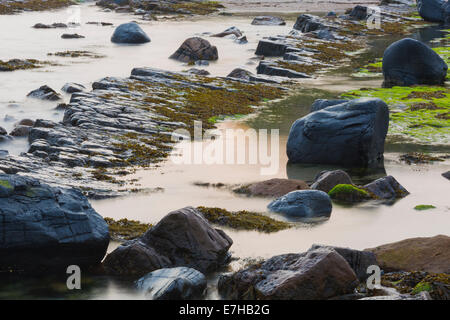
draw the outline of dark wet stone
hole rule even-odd
[[[60,28],[68,28],[68,25],[64,23],[54,23],[50,25],[45,24],[41,23],[38,23],[34,25],[33,28],[40,29]]]
[[[189,300],[202,298],[205,292],[207,284],[206,277],[200,272],[191,268],[179,267],[177,268],[170,268],[160,269],[152,272],[139,279],[136,283],[136,287],[146,293],[146,297],[153,300]]]
[[[414,39],[406,38],[394,43],[387,48],[384,53],[383,60],[384,87],[401,86],[408,86],[421,84],[436,85],[442,85],[445,81],[448,67],[444,60],[435,52],[426,45]]]
[[[315,182],[311,185],[311,189],[323,191],[327,193],[331,191],[336,185],[343,184],[353,185],[352,179],[345,171],[341,170],[336,170],[332,171],[326,171],[322,172],[316,177]]]
[[[304,33],[310,32],[322,29],[334,29],[334,27],[332,27],[326,22],[319,18],[319,17],[307,14],[301,14],[297,19],[295,24],[293,28]]]
[[[448,171],[444,173],[443,172],[442,176],[447,179],[450,180],[450,171]]]
[[[298,190],[308,190],[309,188],[308,184],[305,181],[293,179],[283,179],[275,178],[268,180],[259,182],[244,186],[234,190],[234,191],[238,193],[242,193],[246,194],[250,196],[265,197],[280,197],[290,192]]]
[[[260,40],[257,48],[255,54],[270,57],[279,57],[283,56],[286,52],[287,47],[288,45],[286,43],[278,41],[266,40]]]
[[[324,192],[316,190],[301,190],[299,191],[293,191],[271,202],[267,207],[273,212],[285,214],[291,217],[313,218],[314,217],[327,217],[331,216],[332,206],[330,197]]]
[[[235,300],[308,300],[326,299],[351,293],[358,283],[355,273],[345,259],[333,249],[325,248],[317,248],[298,254],[287,254],[273,257],[260,264],[253,265],[245,269],[232,274],[220,276],[218,284],[219,292],[223,298]]]
[[[118,275],[135,275],[140,276],[161,268],[184,266],[194,268],[202,272],[210,272],[216,270],[228,262],[230,255],[228,251],[233,241],[221,230],[213,228],[197,209],[190,207],[171,212],[141,237],[135,240],[127,241],[107,256],[103,264],[107,273]]]
[[[252,22],[252,25],[256,25],[275,26],[281,26],[286,25],[286,23],[283,19],[279,17],[269,16],[258,16],[257,18],[256,16]]]
[[[176,52],[170,56],[170,58],[184,62],[194,62],[200,60],[207,60],[209,61],[218,59],[218,54],[217,47],[211,45],[209,41],[206,40],[199,37],[194,37],[186,40]]]
[[[401,198],[406,197],[409,193],[394,177],[390,176],[386,176],[368,184],[362,188],[369,191],[378,199],[382,199],[389,200]]]
[[[348,102],[350,100],[340,99],[329,100],[327,99],[318,99],[312,104],[311,108],[311,112],[313,112],[321,110],[326,108],[332,106]]]
[[[291,78],[311,78],[307,74],[280,67],[276,66],[274,63],[266,61],[261,61],[258,66],[257,69],[257,73],[259,74],[263,74],[271,76],[275,76]]]
[[[444,6],[446,2],[443,0],[417,0],[417,9],[420,15],[424,20],[432,22],[444,22],[445,17],[444,14],[445,10]]]
[[[224,37],[232,35],[236,36],[238,38],[242,37],[243,35],[241,31],[237,28],[233,26],[234,27],[231,27],[222,32],[217,34],[211,35],[213,37]]]
[[[21,137],[29,136],[28,135],[31,130],[31,127],[29,126],[22,125],[18,125],[10,132],[10,136]]]
[[[0,242],[0,269],[4,270],[25,271],[47,271],[53,269],[64,269],[71,265],[77,265],[83,268],[99,264],[105,254],[109,241],[108,226],[101,216],[91,207],[85,196],[79,190],[52,187],[41,183],[37,179],[15,175],[0,174],[0,228],[2,235]]]
[[[112,43],[133,44],[138,44],[147,43],[151,41],[147,34],[142,30],[138,24],[134,22],[129,22],[131,23],[126,23],[118,26],[115,30],[111,38]]]
[[[63,39],[78,39],[85,38],[85,36],[77,34],[77,33],[73,34],[64,34],[60,37]]]
[[[211,73],[206,70],[194,68],[190,68],[192,69],[187,70],[187,73],[198,75],[205,76],[211,75],[209,74]]]
[[[366,20],[367,18],[367,8],[366,6],[356,5],[352,10],[349,15],[353,18],[357,20]]]
[[[61,90],[67,93],[71,93],[80,92],[84,91],[86,89],[83,85],[75,83],[66,83],[62,88]]]
[[[28,93],[27,97],[40,99],[43,100],[47,100],[54,101],[62,99],[60,95],[54,90],[46,85],[45,85],[43,86],[42,86],[38,89],[34,90],[29,93]]]
[[[294,122],[291,128],[287,143],[287,153],[290,163],[297,163],[338,164],[347,166],[370,167],[379,166],[383,159],[384,144],[389,124],[389,113],[387,105],[381,99],[370,99],[364,98],[350,101],[346,103],[328,107],[310,114]]]
[[[2,127],[0,127],[0,135],[3,135],[1,136],[6,135],[7,135],[7,131]]]

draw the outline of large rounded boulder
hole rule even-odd
[[[389,124],[389,111],[387,105],[382,100],[373,98],[362,98],[353,100],[317,111],[295,121],[291,128],[287,143],[287,155],[291,163],[332,164],[359,167],[378,167],[383,160],[384,144]]]
[[[332,210],[332,205],[330,197],[325,192],[316,190],[300,190],[291,192],[271,202],[267,207],[273,212],[285,214],[291,217],[311,218],[316,217],[329,217]]]
[[[404,86],[418,85],[422,84],[431,85],[442,85],[445,81],[448,68],[446,63],[439,55],[426,45],[414,39],[406,38],[392,44],[385,50],[383,58],[383,69],[384,79],[383,87]]]
[[[190,267],[202,272],[209,272],[214,271],[228,262],[230,255],[227,250],[232,246],[232,241],[222,230],[214,229],[199,211],[191,207],[187,207],[170,213],[141,237],[124,243],[107,256],[103,264],[105,269],[109,274],[116,275],[141,276],[158,269],[177,267]]]
[[[109,242],[108,226],[104,220],[90,205],[87,199],[79,190],[51,187],[32,178],[15,175],[0,174],[0,271],[46,272],[50,270],[64,270],[71,265],[77,265],[83,268],[98,265],[105,255]]]
[[[417,0],[417,9],[420,15],[424,20],[432,22],[444,22],[444,9],[443,5],[445,4],[445,0]]]
[[[142,30],[138,24],[133,22],[122,24],[116,28],[111,38],[112,43],[127,44],[138,44],[147,43],[151,41],[147,34]]]
[[[218,52],[217,47],[210,45],[212,44],[208,41],[199,37],[193,37],[184,41],[184,42],[176,52],[169,57],[182,62],[194,62],[200,60],[206,60],[213,61],[218,59]]]

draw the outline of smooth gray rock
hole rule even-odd
[[[16,175],[0,174],[0,270],[5,270],[37,272],[66,268],[70,265],[77,265],[83,268],[98,265],[104,256],[109,242],[108,226],[102,217],[92,208],[84,195],[78,189],[68,189],[52,187],[40,183],[37,179]]]
[[[178,267],[176,268],[170,268],[160,269],[152,272],[139,279],[136,283],[136,287],[140,290],[144,291],[149,299],[156,300],[188,300],[202,298],[205,292],[207,285],[206,277],[200,272],[194,269],[185,267]]]
[[[367,167],[375,167],[380,165],[383,160],[384,144],[389,124],[389,111],[387,105],[381,99],[363,98],[350,101],[346,103],[328,107],[319,111],[314,112],[294,122],[290,131],[287,143],[287,155],[291,163],[337,164],[346,166]]]
[[[424,20],[432,22],[444,22],[444,7],[445,1],[443,0],[417,0],[417,9],[420,15]]]
[[[86,89],[83,85],[75,83],[66,83],[62,88],[61,90],[65,92],[71,94],[69,93],[81,92],[85,90]]]
[[[331,216],[332,206],[331,200],[327,193],[317,190],[300,190],[298,191],[293,191],[271,202],[267,208],[274,212],[285,214],[291,217],[311,218],[316,217],[327,217]]]
[[[315,300],[327,299],[351,293],[358,283],[355,273],[345,259],[333,249],[319,248],[298,254],[286,254],[273,257],[260,264],[253,265],[234,274],[224,275],[219,278],[218,286],[219,292],[223,298],[235,300]]]
[[[166,216],[155,226],[138,239],[126,242],[108,255],[103,264],[107,273],[115,275],[126,275],[141,276],[152,271],[163,268],[184,266],[194,268],[202,272],[209,272],[214,271],[228,262],[230,255],[228,251],[232,244],[232,240],[221,230],[213,228],[200,212],[190,206],[170,213]]]
[[[204,60],[211,61],[218,60],[218,52],[217,47],[210,45],[212,44],[208,41],[199,37],[193,37],[184,41],[184,42],[176,52],[169,57],[169,58],[188,63],[189,62],[194,62],[200,60]]]
[[[327,171],[321,172],[315,180],[315,182],[311,185],[311,189],[323,191],[323,192],[327,193],[333,189],[336,185],[343,184],[348,184],[353,185],[352,179],[345,171],[341,170],[336,170],[332,171]]]
[[[129,23],[121,24],[115,30],[111,38],[112,43],[133,44],[138,44],[147,43],[151,41],[148,35],[142,30],[138,24],[134,22]]]
[[[276,26],[281,26],[286,25],[286,23],[283,19],[279,17],[269,16],[257,16],[259,17],[255,17],[251,24],[254,25]]]
[[[362,251],[349,248],[346,248],[314,244],[310,250],[314,250],[322,248],[329,249],[333,249],[343,257],[348,263],[355,273],[358,278],[362,283],[364,281],[371,275],[367,273],[367,269],[369,266],[376,265],[377,267],[378,263],[375,254],[371,252],[367,251]]]
[[[311,108],[311,112],[313,112],[321,110],[327,108],[327,107],[336,105],[348,102],[350,100],[340,99],[330,99],[332,100],[326,99],[318,99],[312,104]]]
[[[386,200],[391,200],[406,197],[409,193],[393,176],[387,176],[376,180],[364,186],[363,189],[370,191],[376,198]]]
[[[43,86],[42,86],[38,89],[34,90],[27,94],[27,97],[39,99],[44,100],[56,101],[62,99],[60,95],[54,90],[46,85],[45,85]]]
[[[435,52],[426,45],[414,39],[406,38],[392,44],[385,50],[383,58],[383,68],[384,80],[383,87],[402,86],[407,86],[423,84],[432,85],[440,85],[444,84],[446,78],[448,67],[444,60]]]

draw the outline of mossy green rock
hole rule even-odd
[[[346,202],[358,202],[365,201],[371,199],[371,198],[368,192],[352,185],[346,184],[339,184],[332,189],[328,194],[334,200]]]

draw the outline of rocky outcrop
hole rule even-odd
[[[188,300],[201,298],[205,293],[207,284],[206,277],[200,272],[191,268],[180,267],[176,268],[172,268],[160,269],[152,272],[139,279],[136,283],[136,287],[140,290],[145,292],[146,297],[153,300]]]
[[[60,95],[54,90],[46,85],[45,85],[43,86],[42,86],[38,89],[34,90],[27,94],[27,97],[39,99],[44,100],[56,101],[62,99]]]
[[[435,273],[450,273],[450,237],[443,235],[439,235],[431,238],[414,238],[380,246],[375,248],[366,250],[374,253],[379,263],[381,268],[387,272],[396,271],[423,271]]]
[[[235,192],[240,193],[246,194],[250,196],[265,197],[280,197],[290,192],[298,190],[308,190],[309,188],[308,184],[302,180],[288,179],[283,179],[275,178],[272,179],[243,186],[235,190]]]
[[[194,62],[200,60],[214,61],[218,59],[218,52],[217,47],[211,45],[209,41],[206,40],[199,37],[194,37],[186,40],[176,52],[169,57],[173,59],[188,63],[189,62]]]
[[[77,265],[81,267],[88,267],[98,265],[104,256],[109,242],[108,226],[102,217],[92,208],[87,200],[79,190],[73,189],[56,188],[41,183],[36,179],[14,175],[0,174],[0,271],[6,270],[32,272],[39,272],[66,268],[70,265]]]
[[[384,145],[389,123],[389,113],[387,105],[381,99],[368,99],[364,98],[350,101],[346,103],[333,106],[312,113],[294,122],[290,131],[287,143],[287,153],[290,163],[305,163],[336,164],[348,166],[369,167],[379,166],[383,159]]]
[[[256,16],[252,22],[252,25],[256,25],[275,26],[281,26],[286,25],[286,23],[283,19],[279,17],[269,16],[258,16],[257,18]]]
[[[316,190],[302,190],[291,192],[271,202],[267,207],[273,212],[285,214],[291,217],[311,218],[318,217],[329,217],[331,214],[332,206],[330,197],[324,192]]]
[[[151,41],[148,35],[142,30],[138,24],[134,22],[129,22],[131,23],[126,23],[118,26],[115,30],[111,38],[112,43],[127,44],[138,44],[147,43]]]
[[[342,256],[347,262],[353,270],[360,281],[363,282],[371,275],[367,273],[368,267],[374,265],[378,265],[375,254],[371,252],[366,251],[362,251],[349,248],[336,247],[319,245],[315,244],[309,249],[312,251],[323,248],[324,249],[334,250]]]
[[[393,176],[387,176],[376,180],[364,186],[363,189],[369,191],[370,194],[376,199],[388,200],[392,200],[401,198],[406,197],[409,193]]]
[[[135,240],[127,241],[107,256],[103,264],[104,268],[109,274],[118,275],[140,276],[158,269],[181,266],[194,268],[202,272],[209,272],[214,271],[228,262],[230,255],[228,251],[233,241],[221,230],[213,228],[200,212],[193,208],[189,207],[170,213],[141,237]]]
[[[336,27],[330,25],[319,17],[308,14],[301,14],[297,19],[295,24],[293,28],[304,33],[315,31],[323,29],[327,29],[334,30],[335,28]]]
[[[327,299],[352,292],[358,283],[357,277],[345,259],[333,249],[319,248],[300,254],[287,254],[273,257],[260,264],[254,265],[230,275],[221,276],[218,284],[219,292],[225,299],[244,300],[304,300]]]
[[[420,15],[424,20],[432,22],[444,22],[445,17],[444,14],[444,9],[445,1],[443,0],[417,0],[417,9]]]
[[[442,85],[445,81],[448,67],[444,60],[435,52],[426,45],[414,39],[406,38],[393,43],[385,50],[383,58],[383,70],[384,80],[383,87],[402,86],[407,86],[423,84],[432,85]]]
[[[80,92],[84,91],[86,89],[83,85],[75,83],[66,83],[62,88],[61,90],[64,92],[71,94],[71,93]]]
[[[332,171],[324,171],[320,173],[316,178],[314,182],[311,186],[311,189],[323,191],[327,193],[331,191],[334,187],[340,184],[347,184],[352,185],[353,183],[351,178],[345,171],[341,170],[336,170]]]

